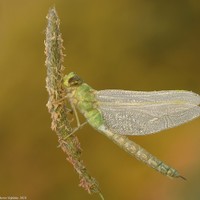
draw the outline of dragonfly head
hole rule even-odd
[[[83,82],[83,81],[78,75],[73,72],[70,72],[69,74],[64,77],[64,85],[67,87],[73,87],[80,86]]]

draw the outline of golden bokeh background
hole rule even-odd
[[[61,21],[61,29],[64,41],[66,73],[74,71],[93,87],[98,90],[109,88],[135,90],[147,90],[181,89],[190,90],[200,94],[200,1],[194,0],[179,1],[109,0],[53,0],[34,1],[18,0],[0,0],[0,7],[0,196],[25,196],[31,200],[67,200],[94,200],[100,198],[96,195],[89,195],[78,186],[78,178],[72,167],[65,159],[64,153],[58,147],[57,136],[50,129],[50,116],[45,105],[48,97],[45,87],[45,78],[46,74],[44,48],[46,17],[49,7],[55,5]],[[165,162],[179,170],[189,180],[185,182],[181,180],[172,180],[163,176],[131,157],[102,135],[88,126],[76,133],[83,149],[83,160],[91,174],[97,179],[106,200],[153,200],[157,199],[168,200],[200,200],[200,118],[176,128],[164,131],[159,134],[140,137],[129,137]]]

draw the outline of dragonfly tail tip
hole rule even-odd
[[[184,180],[185,181],[187,181],[187,179],[183,176],[180,175],[178,178],[180,178]]]

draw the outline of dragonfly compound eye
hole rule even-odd
[[[83,81],[79,76],[75,75],[69,79],[68,82],[70,86],[78,86],[82,84],[83,82]]]

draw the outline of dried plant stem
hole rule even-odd
[[[98,185],[95,179],[89,175],[86,168],[83,164],[83,162],[80,157],[81,155],[81,148],[78,139],[74,134],[69,137],[65,137],[70,134],[73,130],[70,125],[70,121],[68,119],[67,112],[68,108],[66,106],[65,101],[60,101],[58,100],[63,99],[66,94],[63,85],[63,75],[64,66],[62,65],[64,56],[62,52],[63,46],[63,42],[60,31],[59,27],[60,21],[56,12],[55,7],[49,10],[47,17],[48,22],[46,30],[45,50],[46,58],[46,62],[45,62],[47,69],[46,87],[49,94],[49,99],[47,105],[49,111],[51,115],[52,122],[51,126],[52,130],[56,132],[58,139],[59,145],[63,151],[67,154],[67,160],[71,163],[78,174],[80,179],[80,186],[84,188],[90,194],[94,193],[98,193],[103,200],[103,197],[99,190]]]

